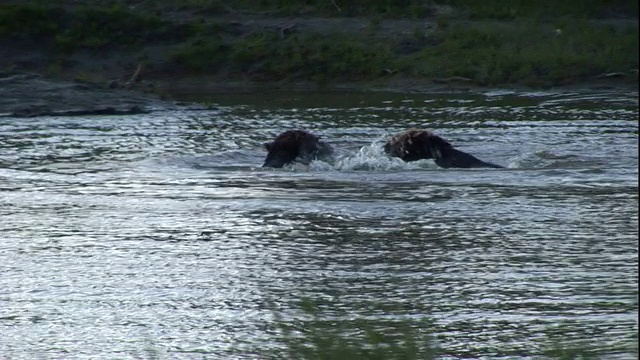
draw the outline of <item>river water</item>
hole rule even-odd
[[[360,93],[218,97],[212,104],[180,107],[131,116],[0,118],[0,359],[80,358],[243,359],[286,358],[274,321],[313,326],[300,304],[304,298],[318,303],[318,318],[336,326],[364,319],[379,327],[394,321],[405,321],[419,333],[429,333],[442,358],[531,358],[560,343],[565,347],[591,347],[605,358],[637,358],[638,307],[638,92],[495,92],[437,94]],[[389,136],[410,127],[428,128],[477,158],[504,165],[506,169],[439,169],[430,159],[408,164],[385,157],[380,148]],[[279,169],[263,169],[264,144],[280,132],[295,128],[309,129],[333,145],[338,155],[334,164],[318,162]]]

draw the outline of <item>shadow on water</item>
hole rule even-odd
[[[0,353],[12,357],[56,357],[72,355],[119,357],[336,358],[339,352],[350,358],[394,357],[491,358],[569,357],[577,347],[607,358],[633,358],[637,352],[638,123],[637,93],[520,93],[498,90],[485,93],[435,94],[363,94],[317,95],[312,98],[280,94],[269,98],[223,97],[213,108],[164,111],[136,116],[3,118],[0,124],[0,263],[0,329],[10,341],[0,343]],[[431,160],[406,163],[385,156],[380,146],[389,135],[410,127],[427,127],[473,155],[504,165],[506,169],[439,169]],[[335,164],[317,162],[278,169],[260,169],[265,154],[263,143],[291,127],[312,130],[336,147],[338,154]]]

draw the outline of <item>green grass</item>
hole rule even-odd
[[[498,19],[502,20],[525,19],[544,19],[568,17],[581,19],[624,16],[637,17],[638,11],[638,2],[631,0],[583,0],[579,1],[563,0],[504,0],[482,1],[456,0],[438,0],[437,4],[449,5],[457,9],[458,15],[473,19]]]
[[[282,344],[284,349],[277,357],[291,359],[342,360],[401,360],[411,360],[418,359],[429,360],[437,358],[438,350],[429,331],[430,323],[423,321],[389,321],[356,319],[349,321],[323,320],[319,304],[307,299],[300,302],[301,310],[305,313],[307,320],[292,322],[285,321],[278,311],[274,309],[275,325],[279,334],[276,340]]]
[[[617,29],[611,26],[594,26],[582,21],[571,21],[555,26],[545,23],[523,22],[515,24],[485,23],[481,25],[463,24],[453,26],[440,34],[440,43],[398,60],[402,73],[423,77],[443,77],[460,76],[469,78],[479,85],[493,85],[509,83],[524,83],[530,85],[559,85],[584,80],[596,75],[609,72],[627,72],[638,67],[638,37],[637,28],[627,28]]]
[[[582,19],[562,18],[551,21],[540,21],[529,19],[506,22],[489,21],[477,22],[446,22],[433,33],[424,36],[418,30],[402,39],[390,39],[385,42],[369,37],[382,22],[379,17],[372,17],[371,29],[366,35],[356,36],[342,33],[316,34],[310,33],[282,36],[276,32],[253,34],[229,45],[227,53],[217,53],[217,63],[227,63],[232,70],[254,80],[310,80],[320,82],[347,80],[365,80],[386,76],[390,73],[408,77],[433,78],[464,77],[479,85],[521,84],[537,87],[545,87],[580,82],[602,74],[617,72],[628,74],[638,68],[638,37],[637,26],[617,26],[590,22]],[[185,62],[195,64],[194,71],[214,71],[217,67],[205,68],[193,60]],[[404,51],[398,48],[398,43],[414,44],[413,51]],[[522,9],[526,9],[526,3],[521,3]]]
[[[457,0],[374,0],[365,1],[355,0],[264,0],[257,1],[249,0],[238,0],[231,3],[225,3],[219,0],[189,0],[184,2],[184,6],[196,9],[212,9],[217,13],[240,11],[262,12],[271,15],[287,16],[292,15],[348,16],[371,16],[380,15],[393,18],[423,18],[436,14],[439,6],[448,5],[455,9],[454,14],[457,17],[473,19],[503,19],[564,17],[585,18],[594,18],[612,15],[633,15],[638,13],[638,2],[631,0],[583,0],[579,1],[559,0],[503,0],[481,1]],[[616,14],[608,14],[612,10]]]
[[[215,71],[226,59],[225,53],[228,51],[228,46],[224,45],[219,39],[215,38],[210,39],[204,38],[198,38],[192,42],[183,46],[172,55],[175,61],[179,64],[183,66],[186,71],[197,73],[205,73]]]
[[[496,19],[503,20],[524,19],[575,18],[588,19],[608,17],[638,17],[638,2],[631,0],[583,0],[579,1],[561,0],[503,0],[481,1],[459,0],[371,0],[367,1],[353,0],[237,0],[232,2],[220,0],[185,0],[177,2],[166,0],[139,0],[135,1],[117,0],[101,0],[101,6],[112,6],[125,7],[130,4],[150,11],[171,10],[192,10],[202,14],[259,13],[265,16],[296,16],[300,15],[345,17],[360,16],[382,16],[386,18],[423,18],[435,15],[445,5],[453,9],[452,15],[457,18],[468,19]],[[51,3],[45,0],[31,1],[36,4],[43,5]]]
[[[299,304],[302,315],[296,320],[286,320],[273,304],[272,311],[274,316],[275,338],[281,350],[274,353],[271,349],[264,358],[272,358],[328,360],[391,360],[436,359],[442,356],[476,357],[481,354],[474,354],[468,350],[463,350],[464,354],[456,354],[438,345],[433,323],[429,320],[412,320],[406,319],[386,320],[380,319],[372,320],[350,316],[343,320],[329,304],[323,304],[304,298]],[[548,329],[548,334],[535,340],[538,348],[503,351],[494,346],[479,351],[502,357],[512,356],[516,358],[526,357],[540,359],[576,360],[601,359],[606,358],[603,354],[637,352],[637,334],[635,338],[635,348],[630,348],[626,345],[610,345],[594,343],[589,340],[567,342],[564,338],[567,332],[573,332],[571,328],[564,329],[566,332],[558,333],[562,326],[555,326]]]
[[[8,36],[18,34],[22,34],[36,36],[41,36],[50,34],[59,31],[59,23],[60,11],[41,6],[33,5],[13,5],[0,5],[0,36]]]
[[[320,82],[331,79],[364,79],[383,75],[385,68],[392,62],[392,55],[389,50],[382,46],[367,44],[355,38],[342,34],[318,34],[296,35],[282,37],[276,33],[258,33],[250,36],[233,45],[230,55],[230,61],[234,66],[235,70],[257,78],[273,80],[294,79],[312,79]]]
[[[57,44],[65,47],[74,46],[82,48],[100,49],[109,46],[127,46],[149,42],[157,39],[163,34],[165,23],[158,16],[133,12],[121,6],[114,6],[109,8],[101,8],[85,7],[78,9],[68,17],[66,25],[56,39]]]
[[[107,7],[79,6],[72,10],[65,10],[59,7],[42,5],[0,5],[0,36],[19,36],[30,35],[35,36],[42,40],[52,39],[57,48],[69,52],[77,49],[86,48],[99,50],[111,46],[119,47],[147,43],[160,39],[167,34],[167,23],[155,15],[132,11],[122,5],[114,5]]]

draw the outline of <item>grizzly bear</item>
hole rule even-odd
[[[264,162],[263,167],[281,168],[285,165],[295,162],[299,162],[308,165],[311,161],[316,159],[325,160],[332,160],[333,149],[326,143],[322,141],[316,136],[308,132],[301,130],[289,130],[279,135],[272,142],[264,144],[268,153]]]
[[[407,162],[423,159],[434,159],[436,164],[443,168],[477,168],[481,167],[494,168],[502,168],[502,166],[482,161],[472,155],[456,149],[447,141],[427,130],[415,129],[410,129],[394,136],[385,144],[384,149],[387,154],[393,157],[397,157]]]

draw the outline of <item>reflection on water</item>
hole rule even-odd
[[[587,341],[610,358],[632,358],[637,349],[638,125],[637,93],[522,93],[495,91],[482,94],[347,94],[306,97],[282,94],[265,98],[221,97],[216,108],[161,111],[143,116],[0,118],[0,331],[0,354],[15,359],[74,357],[109,358],[256,358],[255,351],[277,351],[272,329],[274,305],[286,321],[305,318],[297,304],[304,297],[322,300],[321,317],[342,323],[356,319],[430,321],[435,339],[448,357],[523,357],[541,354],[551,342],[577,343]],[[505,165],[507,169],[438,169],[430,160],[407,164],[385,157],[379,147],[389,135],[409,127],[427,127],[481,159]],[[259,168],[264,156],[263,143],[290,128],[306,128],[319,134],[339,150],[336,164],[316,163],[276,170]]]

